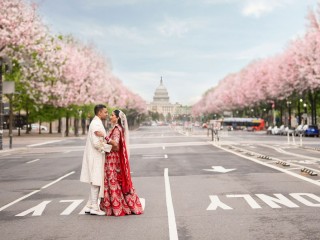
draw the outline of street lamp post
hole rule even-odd
[[[302,101],[304,100],[300,98],[299,102],[298,103],[298,125],[302,124],[301,123],[301,116],[300,103],[304,102]]]
[[[2,97],[3,99],[2,92],[2,77],[3,63],[1,57],[0,59],[0,150],[3,150],[3,106]]]
[[[307,124],[307,104],[305,103],[303,104],[304,108],[304,121],[305,119],[304,124]]]
[[[3,84],[3,94],[7,94],[6,95],[9,100],[9,147],[11,150],[12,146],[12,141],[13,135],[12,131],[13,125],[13,106],[12,99],[13,101],[13,96],[15,93],[15,82],[13,81],[4,81]]]

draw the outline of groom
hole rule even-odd
[[[91,188],[88,201],[84,211],[88,214],[95,215],[105,215],[105,213],[99,208],[98,204],[98,200],[99,196],[103,196],[104,186],[104,172],[105,156],[105,152],[110,152],[114,143],[112,140],[108,140],[108,142],[103,141],[104,138],[99,137],[94,134],[98,131],[104,133],[104,137],[106,137],[106,131],[103,125],[102,120],[106,119],[108,115],[107,109],[105,105],[99,104],[94,107],[95,116],[91,122],[89,126],[88,134],[87,138],[86,145],[83,157],[82,167],[80,179],[81,182],[89,183]]]

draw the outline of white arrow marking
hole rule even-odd
[[[218,172],[225,173],[236,170],[237,169],[225,169],[224,167],[220,166],[212,166],[212,169],[202,169],[205,171]]]

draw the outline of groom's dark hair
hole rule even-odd
[[[94,107],[94,111],[95,115],[99,115],[98,114],[102,109],[106,108],[106,106],[102,104],[99,104]]]

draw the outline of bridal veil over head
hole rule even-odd
[[[119,115],[121,122],[121,124],[124,130],[124,134],[127,148],[127,153],[129,158],[130,157],[129,144],[129,131],[127,119],[125,113],[120,110],[118,111],[120,112]]]

